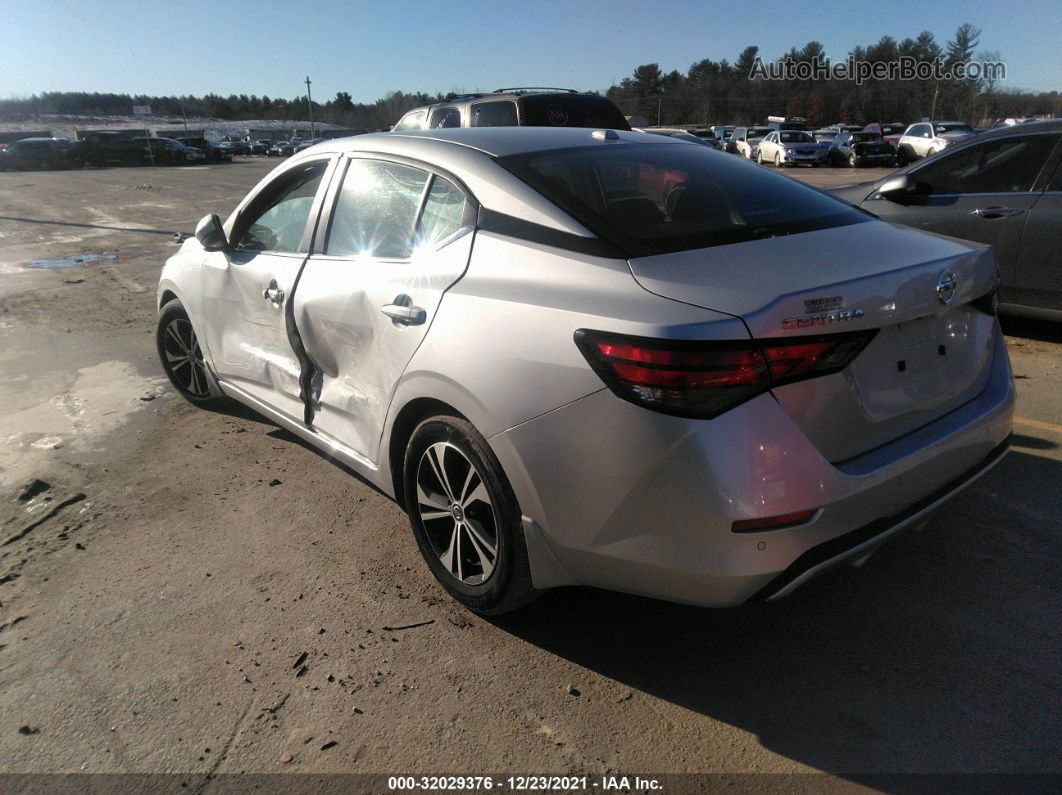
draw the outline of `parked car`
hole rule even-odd
[[[180,394],[199,406],[234,397],[347,466],[405,507],[427,568],[454,598],[481,614],[511,611],[548,587],[581,584],[701,605],[723,606],[783,596],[832,564],[864,560],[879,543],[919,522],[998,462],[1007,449],[1015,394],[1006,349],[991,303],[997,268],[991,248],[888,224],[776,172],[663,136],[609,130],[510,128],[437,130],[368,135],[320,144],[279,166],[245,197],[225,223],[210,214],[164,267],[158,288],[157,346],[163,367]]]
[[[630,131],[631,126],[611,100],[594,94],[583,94],[570,89],[536,88],[503,88],[490,93],[475,93],[458,96],[446,101],[413,109],[402,116],[392,130],[431,129],[458,127],[529,126],[555,126],[605,128]]]
[[[789,130],[810,131],[812,128],[803,117],[798,117],[768,116],[766,127],[772,130]]]
[[[185,164],[205,160],[205,153],[197,147],[188,146],[175,139],[157,137],[153,138],[134,137],[133,141],[134,145],[138,145],[144,153],[144,161],[149,162],[153,160],[156,165],[174,165]],[[150,146],[150,154],[147,153]]]
[[[265,155],[269,149],[274,145],[274,141],[266,139],[260,139],[251,143],[251,147],[250,154],[255,155]]]
[[[886,143],[889,144],[893,151],[897,151],[899,139],[903,134],[909,125],[897,122],[891,123],[874,122],[866,125],[862,131],[875,133],[879,134]]]
[[[771,163],[777,167],[802,164],[817,167],[827,163],[828,149],[820,145],[809,132],[795,130],[777,130],[769,132],[760,142],[755,156],[756,163]]]
[[[0,152],[0,170],[43,170],[73,168],[80,167],[83,163],[83,154],[80,147],[70,139],[31,137],[9,143],[4,150]]]
[[[895,167],[897,163],[895,151],[877,132],[844,132],[837,135],[830,144],[829,159],[833,165],[846,165],[853,168],[868,166],[876,166]]]
[[[298,141],[297,143],[293,142],[293,149],[292,153],[295,154],[304,150],[325,140],[324,138],[315,138],[313,139],[307,139]]]
[[[174,139],[187,146],[200,150],[203,154],[206,162],[232,162],[234,151],[230,148],[225,147],[218,143],[211,142],[201,137],[185,137]]]
[[[712,136],[707,137],[699,136],[684,129],[676,128],[642,127],[633,129],[635,131],[670,137],[675,139],[706,146],[717,149],[719,145]]]
[[[731,135],[736,128],[736,125],[713,125],[708,128],[712,134],[720,144],[720,148],[725,149],[725,142]]]
[[[992,245],[998,255],[1002,280],[1001,305],[1005,312],[1062,319],[1062,248],[1057,243],[1062,224],[1062,120],[1000,128],[950,146],[932,159],[922,160],[882,180],[830,189],[830,192],[888,221]]]
[[[241,139],[233,139],[220,142],[228,148],[232,150],[235,155],[248,155],[252,154],[252,146],[251,142]]]
[[[863,126],[858,124],[836,123],[835,124],[827,126],[826,129],[834,131],[836,133],[863,131]]]
[[[289,141],[276,141],[272,147],[267,150],[267,155],[273,157],[287,157],[293,155],[295,146],[302,142],[298,139],[294,139]]]
[[[756,159],[758,148],[761,139],[772,131],[769,127],[737,127],[732,135],[727,150],[740,155],[748,159]]]
[[[901,165],[925,157],[934,155],[950,145],[975,135],[976,131],[968,124],[952,121],[941,122],[921,122],[910,125],[897,141],[897,152]]]

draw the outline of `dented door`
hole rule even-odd
[[[327,182],[330,160],[329,156],[304,162],[287,169],[260,190],[239,214],[229,251],[209,254],[203,268],[203,300],[207,321],[205,332],[213,366],[223,384],[241,391],[295,421],[303,421],[304,404],[300,396],[300,365],[289,334],[288,305],[307,253]]]
[[[294,298],[294,321],[313,371],[309,406],[313,429],[371,462],[376,462],[385,417],[397,382],[430,326],[446,289],[464,273],[472,248],[474,211],[467,193],[449,180],[407,163],[353,158],[338,190],[323,250],[310,256],[305,265]]]

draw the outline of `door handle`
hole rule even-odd
[[[988,206],[990,207],[978,208],[972,211],[973,214],[985,219],[995,219],[1016,216],[1024,211],[1021,209],[1017,209],[1004,206]]]
[[[269,285],[263,292],[263,299],[267,300],[276,307],[280,307],[283,303],[285,295],[284,291],[280,287],[275,279],[270,281]]]
[[[420,325],[426,321],[427,313],[423,308],[413,305],[412,300],[408,295],[402,294],[394,298],[392,303],[381,307],[382,313],[391,318],[396,324],[407,325]]]

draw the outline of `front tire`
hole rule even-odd
[[[198,338],[187,314],[179,300],[173,299],[163,306],[159,314],[156,333],[156,343],[159,357],[167,377],[180,394],[191,403],[204,408],[217,406],[226,402],[206,365]]]
[[[421,421],[410,438],[404,460],[404,490],[407,513],[421,553],[436,579],[455,600],[482,615],[496,615],[514,611],[538,596],[533,588],[519,505],[498,460],[480,433],[464,418],[442,415]]]
[[[776,152],[774,162],[775,168],[782,168],[782,160],[780,152]]]

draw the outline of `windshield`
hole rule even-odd
[[[960,123],[954,124],[938,124],[935,128],[937,133],[946,132],[972,132],[973,130],[969,125]]]
[[[535,188],[589,229],[635,256],[707,247],[779,235],[785,235],[871,220],[870,216],[820,192],[745,161],[705,147],[662,144],[624,144],[613,146],[596,146],[502,157],[497,162]]]
[[[761,138],[773,131],[770,128],[762,127],[760,128],[749,128],[747,134],[747,138]]]
[[[779,133],[779,137],[782,143],[808,143],[815,142],[811,135],[805,132],[791,131],[784,131]]]

